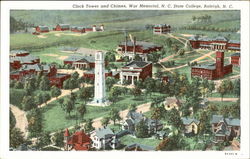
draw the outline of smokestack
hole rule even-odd
[[[125,39],[125,55],[127,52],[127,38],[128,38],[126,34]]]
[[[134,37],[133,44],[133,48],[134,58],[136,54],[136,37]]]

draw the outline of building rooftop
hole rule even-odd
[[[46,31],[50,29],[46,26],[37,26],[41,29],[39,30]]]
[[[240,126],[240,119],[232,118],[225,118],[221,115],[214,115],[213,114],[211,123],[218,123],[222,121],[226,122],[228,125],[233,126]]]
[[[183,117],[181,118],[182,120],[184,125],[189,125],[193,122],[198,125],[200,122],[199,120],[193,118]]]
[[[11,49],[10,54],[17,54],[30,53],[28,51],[24,50],[12,50]]]
[[[125,151],[127,148],[128,150],[132,149],[136,149],[146,151],[154,151],[155,149],[155,148],[150,146],[144,145],[138,143],[134,143],[132,144],[131,144],[125,147]]]
[[[97,137],[100,138],[106,138],[114,135],[113,131],[108,127],[103,127],[105,128],[100,128],[95,130],[96,134]]]
[[[20,69],[19,71],[26,70],[34,70],[38,72],[41,71],[46,71],[50,72],[50,65],[35,64],[33,65],[23,65]]]
[[[140,46],[144,49],[146,49],[144,50],[151,48],[160,47],[162,46],[153,43],[141,41],[136,41],[136,46]],[[130,41],[127,41],[127,47],[128,46],[134,46],[134,43]],[[126,43],[124,42],[122,42],[121,45],[125,45]]]
[[[141,68],[143,68],[148,65],[152,63],[151,62],[139,61],[133,61],[124,66],[125,67]]]
[[[192,68],[199,68],[212,70],[216,69],[215,64],[214,62],[213,64],[201,65],[192,66]]]
[[[20,61],[22,63],[29,63],[33,61],[34,60],[40,59],[39,58],[30,54],[26,56],[22,56],[10,57],[10,61],[11,63],[15,61]]]
[[[230,40],[228,41],[229,43],[240,44],[240,41],[238,40]]]
[[[230,57],[235,56],[239,56],[240,58],[240,52],[238,52],[230,55],[232,56]]]
[[[57,24],[62,28],[70,28],[70,25],[68,24]]]
[[[70,56],[63,61],[70,61],[74,62],[81,61],[90,63],[94,63],[95,60],[93,56],[83,56],[77,55],[74,55]]]
[[[168,24],[155,24],[154,27],[172,27]]]

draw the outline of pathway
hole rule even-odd
[[[19,128],[21,131],[22,132],[24,133],[24,137],[27,138],[28,134],[27,127],[28,129],[28,120],[27,120],[25,111],[24,111],[20,109],[16,106],[12,105],[10,105],[10,108],[16,120],[16,124],[15,127]]]
[[[235,102],[240,98],[223,98],[223,101],[226,102]],[[221,101],[221,98],[219,97],[208,97],[208,99],[207,97],[208,101]]]

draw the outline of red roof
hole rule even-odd
[[[65,131],[64,136],[66,137],[70,136],[68,129],[68,127]]]
[[[67,144],[69,144],[73,145],[74,149],[77,150],[88,150],[89,148],[90,143],[91,145],[91,140],[89,136],[87,135],[82,131],[76,131],[78,132],[74,132],[76,133],[72,135],[67,142]]]

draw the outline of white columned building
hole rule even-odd
[[[110,104],[112,104],[106,99],[106,95],[105,78],[105,61],[104,63],[105,54],[103,52],[99,51],[95,53],[95,74],[94,91],[94,98],[90,105],[102,106],[106,106]]]

